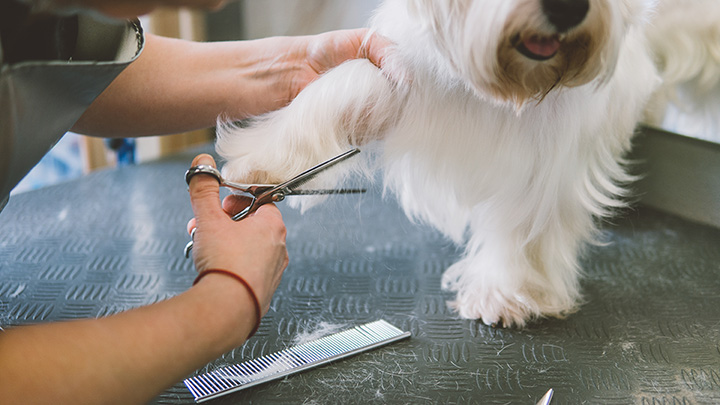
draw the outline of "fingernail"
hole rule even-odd
[[[215,163],[213,158],[210,155],[204,154],[197,156],[193,165],[209,165],[215,167]]]

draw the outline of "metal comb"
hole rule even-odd
[[[194,397],[196,402],[202,402],[263,383],[274,380],[385,345],[400,340],[410,337],[410,332],[405,332],[383,320],[378,320],[302,344],[252,360],[235,365],[223,367],[208,373],[186,379],[184,383]]]

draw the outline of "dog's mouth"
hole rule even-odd
[[[559,34],[550,35],[550,36],[537,34],[525,35],[517,34],[512,42],[516,50],[526,57],[534,60],[541,61],[547,60],[553,58],[557,53],[561,45],[561,38]]]

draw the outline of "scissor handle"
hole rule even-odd
[[[212,166],[208,165],[198,165],[192,167],[186,171],[185,176],[186,183],[189,185],[191,180],[195,175],[202,174],[207,174],[213,176],[218,182],[221,186],[223,184],[223,180],[221,174],[218,169]]]
[[[231,218],[235,221],[239,221],[245,218],[249,215],[254,212],[262,205],[269,203],[275,202],[279,202],[284,200],[286,196],[286,191],[283,189],[272,189],[263,193],[258,196],[253,196],[251,201],[249,205],[239,213],[236,214]]]
[[[189,185],[193,176],[200,174],[207,174],[213,176],[221,186],[229,187],[250,194],[251,202],[246,208],[232,217],[233,221],[239,221],[245,218],[258,209],[261,205],[272,202],[278,202],[284,200],[286,193],[284,189],[278,189],[277,186],[265,185],[240,185],[236,183],[229,183],[224,181],[219,170],[209,165],[198,165],[192,167],[186,171],[185,176],[186,183]],[[184,247],[184,254],[186,258],[189,258],[194,245],[193,239]],[[261,194],[257,195],[258,191]]]
[[[239,221],[245,218],[251,213],[257,209],[256,203],[257,199],[258,198],[252,198],[252,200],[250,204],[244,209],[238,213],[233,216],[232,219],[234,221]]]

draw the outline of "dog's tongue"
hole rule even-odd
[[[555,37],[547,37],[533,36],[529,38],[524,40],[523,44],[526,49],[533,54],[544,58],[548,58],[553,56],[558,50],[560,46],[560,41]]]

